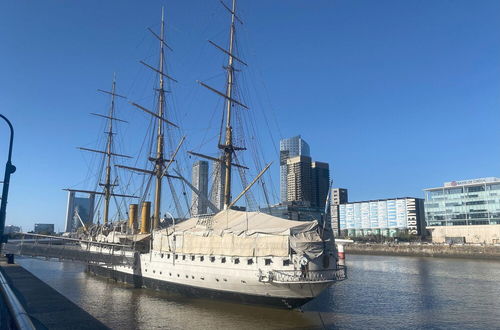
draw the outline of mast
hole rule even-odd
[[[116,74],[114,74],[112,85],[112,89],[111,94],[112,96],[111,100],[111,104],[109,112],[109,122],[106,153],[106,170],[105,183],[101,184],[104,188],[104,195],[105,199],[104,208],[104,225],[108,224],[109,211],[109,207],[111,195],[111,189],[113,185],[111,182],[111,159],[112,153],[113,131],[113,123],[114,113],[115,101],[116,79]]]
[[[233,60],[233,56],[229,55],[228,57],[227,74],[226,103],[226,125],[225,144],[223,147],[224,152],[225,170],[224,204],[224,209],[227,209],[231,202],[231,177],[232,153],[234,152],[232,140],[231,112],[232,104],[231,100],[232,98],[234,75]],[[229,54],[233,54],[234,41],[235,35],[235,20],[236,0],[232,0],[231,20],[229,44]]]
[[[71,192],[77,192],[89,194],[92,196],[97,194],[104,196],[104,215],[103,224],[106,225],[109,223],[109,218],[110,200],[112,196],[121,197],[138,198],[137,196],[120,194],[113,193],[113,187],[118,186],[116,183],[112,183],[111,176],[111,161],[112,157],[133,158],[126,155],[115,153],[113,151],[113,137],[115,133],[113,130],[114,126],[113,122],[116,121],[126,123],[128,122],[115,117],[115,97],[126,99],[126,97],[116,93],[116,74],[114,74],[113,78],[111,91],[109,91],[98,89],[99,92],[111,95],[111,102],[108,115],[96,113],[90,113],[92,115],[108,119],[108,131],[106,132],[107,138],[106,146],[105,150],[100,150],[78,147],[78,149],[91,152],[98,153],[104,155],[104,159],[106,160],[106,165],[104,183],[99,183],[99,186],[103,187],[103,191],[96,191],[76,189],[62,189]]]
[[[153,218],[153,229],[157,229],[159,227],[162,186],[162,181],[164,162],[164,134],[163,129],[164,107],[164,101],[165,95],[163,74],[164,68],[164,9],[162,6],[161,28],[160,35],[161,41],[160,39],[159,80],[159,99],[158,112],[157,146],[155,164],[156,187],[155,188],[155,202]]]

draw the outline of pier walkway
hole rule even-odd
[[[6,279],[10,287],[25,310],[30,317],[36,329],[109,329],[105,325],[45,283],[20,266],[15,264],[8,264],[4,261],[0,261],[0,271]],[[0,320],[0,329],[10,329],[10,326],[5,327],[5,320]]]

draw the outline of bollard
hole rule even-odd
[[[345,255],[344,248],[343,244],[339,244],[337,245],[338,249],[338,257],[340,260],[344,260],[345,259]]]

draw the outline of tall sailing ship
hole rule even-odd
[[[165,48],[170,48],[165,40],[165,28],[163,10],[160,33],[151,32],[159,42],[159,68],[142,63],[158,74],[158,108],[156,112],[131,101],[132,106],[153,117],[156,122],[154,157],[148,157],[152,163],[151,170],[121,165],[116,166],[151,176],[155,181],[153,211],[150,217],[151,202],[143,200],[139,203],[130,205],[128,221],[110,225],[105,206],[105,224],[87,232],[86,240],[81,243],[82,247],[92,252],[122,255],[121,262],[90,262],[87,267],[90,272],[143,287],[169,290],[192,296],[227,299],[239,302],[281,306],[288,308],[300,307],[336,282],[346,278],[345,267],[338,264],[338,258],[332,231],[325,225],[326,219],[310,221],[291,221],[256,211],[243,211],[235,205],[264,174],[271,164],[266,165],[249,185],[234,199],[231,191],[233,168],[247,168],[239,163],[236,154],[245,150],[243,146],[235,145],[233,127],[233,111],[248,107],[235,97],[236,64],[247,65],[235,53],[236,24],[241,21],[236,12],[236,0],[232,0],[232,7],[223,5],[230,15],[229,45],[227,49],[208,41],[227,56],[225,92],[220,91],[203,82],[198,83],[224,99],[224,123],[219,143],[220,157],[214,157],[191,151],[191,156],[208,159],[218,164],[223,175],[222,207],[211,202],[207,196],[188,181],[173,164],[184,140],[167,156],[165,150],[165,126],[177,127],[166,117],[165,80],[177,81],[165,72]],[[211,214],[197,215],[184,220],[176,219],[165,225],[161,218],[162,182],[164,178],[181,181],[192,189],[194,194],[209,207]],[[103,193],[108,201],[112,193],[112,183],[108,175]],[[108,149],[104,153],[109,158],[113,154],[108,144]],[[116,95],[113,84],[112,96]],[[108,117],[114,118],[112,111]]]

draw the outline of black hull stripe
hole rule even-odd
[[[182,284],[158,280],[145,277],[138,275],[121,272],[113,269],[91,264],[87,264],[87,270],[92,274],[131,284],[137,288],[146,288],[177,293],[186,296],[196,298],[205,298],[228,301],[236,302],[244,304],[262,305],[293,309],[301,306],[314,298],[281,298],[224,291],[203,288]]]

